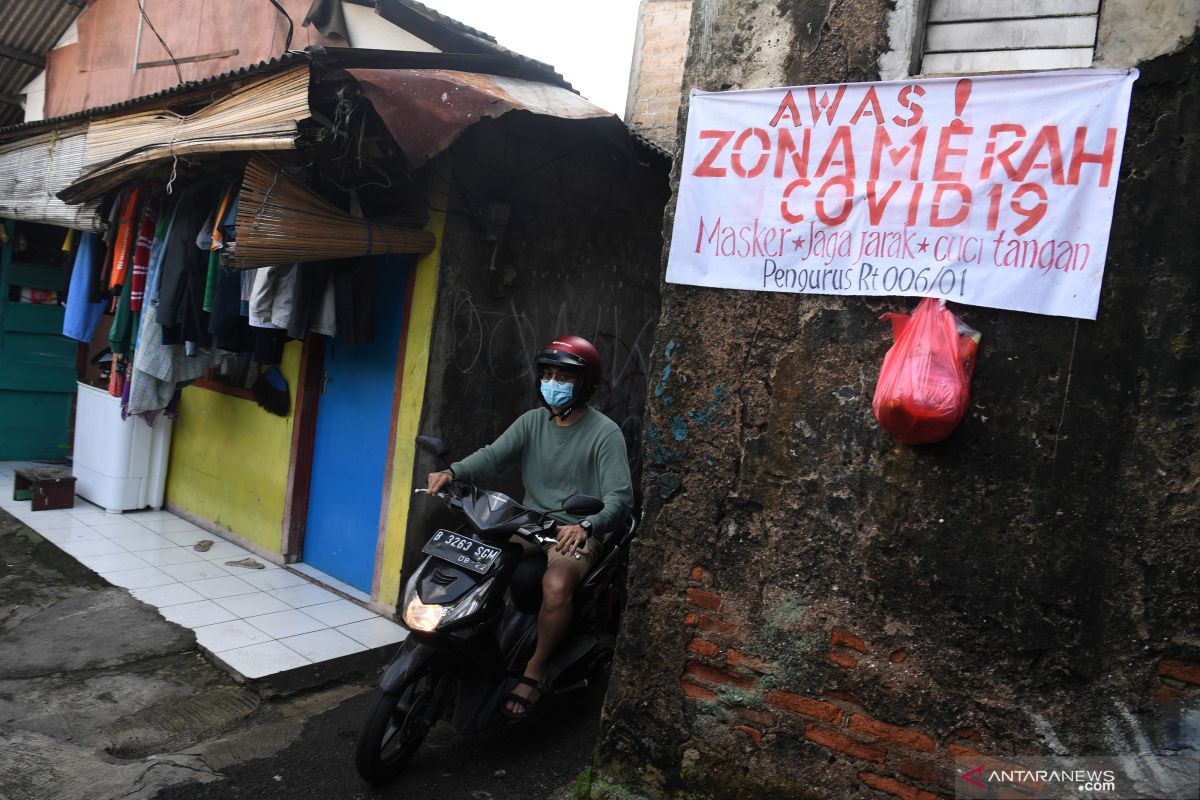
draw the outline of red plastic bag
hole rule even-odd
[[[872,411],[881,426],[898,441],[905,444],[921,444],[941,441],[950,435],[966,414],[970,397],[970,385],[980,334],[967,326],[946,308],[944,299],[923,298],[912,315],[893,313],[884,314],[880,319],[891,320],[895,342],[884,358],[872,405]]]

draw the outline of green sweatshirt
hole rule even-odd
[[[624,439],[620,428],[605,415],[589,407],[583,417],[570,426],[558,426],[544,407],[522,414],[495,442],[450,466],[457,479],[478,484],[494,479],[519,466],[526,493],[523,503],[528,507],[543,513],[557,511],[571,494],[591,495],[604,500],[604,510],[588,517],[597,533],[606,532],[623,520],[632,509],[632,489]],[[564,513],[552,514],[563,522],[580,522],[583,518]]]

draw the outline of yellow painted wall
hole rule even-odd
[[[377,572],[378,579],[374,596],[380,604],[393,607],[399,603],[400,579],[412,490],[413,472],[415,460],[415,440],[419,427],[425,392],[445,218],[444,212],[435,211],[426,226],[435,236],[435,249],[418,260],[407,337],[404,346],[404,366],[400,405],[393,433],[393,453],[382,555]],[[447,202],[444,186],[446,174],[443,170],[436,179],[437,187],[431,192],[433,208],[446,208]]]
[[[266,412],[253,401],[193,386],[182,391],[179,419],[174,424],[166,494],[168,503],[239,535],[270,552],[281,553],[282,528],[292,437],[292,415],[283,418]],[[298,384],[301,343],[293,340],[286,345],[280,370],[289,384],[293,410]]]

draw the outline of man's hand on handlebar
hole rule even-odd
[[[560,525],[557,534],[557,541],[553,548],[558,552],[570,555],[574,554],[584,546],[588,537],[586,531],[578,525]]]
[[[454,479],[448,471],[438,471],[429,473],[428,478],[428,491],[430,495],[440,494],[445,487]]]

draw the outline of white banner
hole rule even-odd
[[[712,93],[692,93],[667,276],[668,282],[733,289],[850,295],[936,296],[961,303],[1089,319],[1096,317],[1132,86],[1137,70],[1081,70],[1034,74],[929,79]]]

